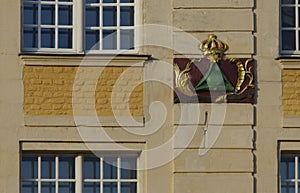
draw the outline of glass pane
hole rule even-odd
[[[73,182],[60,182],[59,185],[59,191],[57,192],[62,193],[75,193],[75,183]]]
[[[38,46],[38,29],[36,28],[24,28],[23,31],[23,47],[26,48],[37,48]]]
[[[37,24],[38,22],[38,5],[36,4],[24,4],[23,17],[23,23],[26,24]]]
[[[282,27],[295,27],[295,8],[293,7],[282,7],[281,12],[282,23]]]
[[[55,5],[41,5],[41,24],[48,25],[54,25],[55,23]]]
[[[99,31],[97,30],[86,30],[85,37],[85,46],[86,50],[99,50]]]
[[[73,2],[73,0],[59,0],[57,1],[64,2]]]
[[[103,0],[103,3],[116,3],[118,1],[116,0]]]
[[[98,26],[100,25],[99,16],[99,7],[86,7],[85,21],[85,25],[88,26]]]
[[[22,182],[21,192],[24,193],[37,193],[38,191],[38,183],[36,182]]]
[[[116,6],[106,6],[104,7],[103,8],[103,26],[116,26],[117,24],[117,10]]]
[[[133,183],[126,182],[122,183],[121,184],[121,193],[136,193],[137,191],[137,185],[134,181]]]
[[[121,179],[135,179],[137,178],[137,174],[136,167],[137,169],[136,157],[125,157],[123,158],[122,156],[121,161]]]
[[[121,6],[120,9],[120,25],[123,26],[134,26],[134,7],[130,6]]]
[[[294,179],[295,177],[295,161],[293,156],[287,157],[286,158],[285,156],[281,158],[280,165],[280,175],[282,180],[287,179]]]
[[[41,192],[44,193],[55,193],[55,182],[42,182],[41,185]]]
[[[282,4],[294,4],[295,2],[295,0],[281,0]]]
[[[103,50],[113,50],[117,49],[117,35],[116,30],[103,30]]]
[[[41,165],[41,177],[44,178],[51,179],[55,178],[55,157],[53,156],[43,156],[41,162],[42,162]]]
[[[66,5],[60,5],[59,8],[58,13],[59,11],[59,15],[58,19],[59,25],[72,25],[72,6]]]
[[[72,47],[72,29],[59,29],[58,46],[60,48],[67,48],[71,49]]]
[[[86,193],[100,193],[100,183],[90,182],[92,183],[85,182],[83,186],[83,192]]]
[[[113,182],[104,182],[103,185],[103,193],[117,193],[117,183]]]
[[[292,182],[281,182],[281,193],[295,193],[295,184]]]
[[[124,50],[130,49],[134,49],[134,30],[121,30],[120,33],[121,39],[120,43],[121,43],[120,47],[122,48],[120,49],[126,49]]]
[[[134,3],[134,0],[120,0],[120,3]]]
[[[86,0],[86,3],[99,3],[99,0]]]
[[[35,156],[23,156],[22,159],[22,167],[21,165],[22,171],[22,179],[36,179],[37,177],[37,163],[38,165],[37,157]]]
[[[117,179],[117,158],[115,157],[106,157],[105,159],[104,157],[103,168],[103,178],[106,179]]]
[[[296,48],[295,35],[295,31],[293,30],[283,30],[282,33],[282,49],[285,50],[295,50]]]
[[[59,157],[59,178],[62,179],[74,179],[75,177],[75,158],[72,156],[64,157]]]
[[[97,157],[84,157],[84,166],[83,164],[84,179],[100,179],[100,159]]]

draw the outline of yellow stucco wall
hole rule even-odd
[[[282,75],[282,98],[283,112],[284,116],[300,116],[300,70],[283,70]]]
[[[86,67],[82,70],[77,67],[45,66],[24,66],[24,112],[26,116],[35,116],[39,115],[48,116],[69,115],[73,115],[72,104],[72,92],[76,92],[84,112],[85,106],[94,102],[98,116],[102,116],[125,115],[128,102],[130,111],[133,116],[143,116],[143,84],[139,84],[143,78],[143,73],[142,68],[114,67],[105,67],[102,72],[100,77],[97,81],[96,91],[92,86],[95,82],[95,80],[90,80],[88,72],[92,72],[99,69],[99,67]],[[82,73],[76,76],[81,77],[81,81],[76,81],[76,86],[73,88],[76,73]],[[119,78],[121,82],[120,86],[112,92],[116,82]],[[84,92],[80,92],[82,87],[86,88],[90,86],[90,93]],[[116,109],[113,115],[112,106]],[[112,104],[112,97],[114,95],[113,106]],[[133,92],[130,88],[134,88]]]

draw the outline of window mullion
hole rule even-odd
[[[117,186],[117,192],[120,193],[121,193],[121,181],[120,183],[121,175],[121,163],[120,156],[118,156],[117,159],[117,182],[118,180],[117,184],[118,188]]]
[[[58,0],[56,0],[55,5],[55,47],[54,45],[55,49],[58,49],[58,27],[59,29],[58,22],[58,14],[59,16],[58,11]]]
[[[74,0],[75,2],[74,1],[73,7],[75,11],[73,11],[73,28],[74,32],[73,37],[73,42],[75,49],[77,52],[78,53],[82,53],[84,49],[83,48],[84,34],[83,36],[84,30],[84,20],[83,22],[84,17],[83,16],[85,12],[83,6],[83,1],[81,0]]]
[[[296,43],[295,41],[296,47],[296,51],[300,50],[299,49],[299,35],[298,31],[299,27],[298,14],[299,16],[298,9],[298,3],[296,3],[295,6],[295,23],[296,21],[295,26],[295,34],[296,32],[295,37],[296,37],[295,39]]]
[[[120,34],[120,0],[117,0],[117,50],[120,50],[120,37],[121,39]]]
[[[99,37],[100,35],[99,40],[99,50],[103,50],[103,9],[102,0],[100,3],[99,12],[100,10],[99,17],[100,17],[99,20],[100,24]]]
[[[38,193],[41,193],[41,156],[38,156]]]
[[[295,193],[298,193],[298,156],[295,156]]]
[[[82,193],[83,182],[82,169],[83,169],[82,166],[83,162],[82,164],[82,156],[77,156],[75,159],[75,193]]]
[[[100,160],[100,193],[103,193],[103,175],[104,177],[103,173],[104,171],[103,164],[103,157],[101,157]]]
[[[59,180],[59,157],[57,156],[55,156],[55,193],[56,193],[60,192],[58,191],[59,183],[58,184]]]
[[[39,0],[38,7],[38,30],[37,28],[38,32],[38,36],[37,41],[38,41],[37,43],[39,44],[37,45],[39,50],[41,47],[41,4],[40,0]]]

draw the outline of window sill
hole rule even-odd
[[[23,65],[32,66],[99,66],[97,67],[106,66],[137,66],[141,67],[144,66],[145,62],[151,58],[150,55],[124,54],[126,55],[103,54],[44,54],[40,53],[34,54],[30,53],[22,53],[18,55],[22,61]]]
[[[280,56],[275,59],[278,60],[281,65],[283,69],[300,69],[300,57],[299,55],[296,55],[292,56]]]

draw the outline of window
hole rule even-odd
[[[95,156],[85,155],[22,155],[21,175],[22,177],[21,181],[22,185],[21,184],[22,193],[137,193],[137,156],[110,156],[112,155],[103,156],[99,158]]]
[[[22,51],[30,51],[37,52],[41,51],[64,52],[79,52],[90,51],[99,52],[108,51],[108,52],[124,50],[135,50],[136,32],[135,28],[137,21],[137,0],[81,0],[77,1],[73,0],[23,0],[22,16]]]
[[[281,54],[300,54],[300,23],[299,25],[300,20],[298,19],[300,15],[300,1],[298,0],[281,0],[280,15],[281,13],[280,32],[280,50]]]
[[[282,155],[280,162],[280,184],[281,193],[294,193],[299,192],[300,186],[300,175],[299,161],[300,156],[298,155]]]

